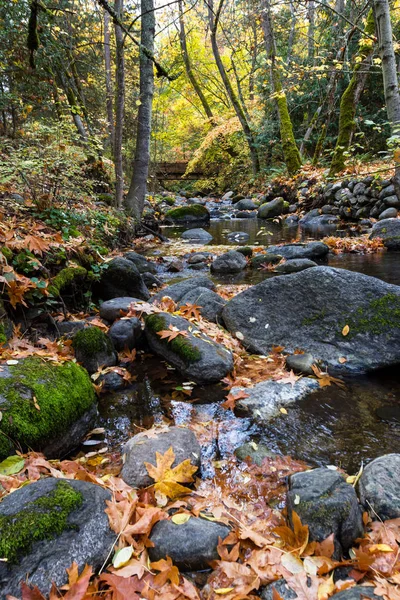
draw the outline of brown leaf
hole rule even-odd
[[[190,489],[179,484],[188,483],[194,481],[192,476],[198,469],[190,463],[190,459],[187,459],[172,469],[172,466],[175,460],[175,454],[171,446],[163,455],[156,451],[156,466],[150,463],[144,463],[150,476],[155,482],[154,489],[168,497],[173,499],[183,494],[190,493]]]
[[[187,337],[189,332],[185,331],[186,330],[181,331],[176,327],[171,324],[170,324],[168,329],[166,330],[162,330],[157,332],[157,334],[161,339],[165,339],[169,342],[178,337],[179,336]]]

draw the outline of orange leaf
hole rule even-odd
[[[171,446],[163,455],[156,451],[156,466],[150,463],[144,463],[150,476],[155,482],[154,489],[167,497],[173,499],[183,494],[190,493],[190,489],[179,484],[188,483],[194,481],[192,476],[198,469],[190,463],[190,459],[187,459],[172,469],[175,458],[175,454]]]

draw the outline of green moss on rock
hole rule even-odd
[[[346,322],[341,323],[340,332],[340,336],[344,326],[348,325],[350,330],[347,337],[349,338],[359,333],[371,333],[375,335],[381,335],[387,333],[396,328],[400,328],[400,297],[395,294],[389,293],[384,296],[370,301],[368,308],[359,307]]]
[[[63,433],[86,412],[88,411],[95,401],[95,395],[91,381],[85,370],[72,361],[61,364],[47,363],[38,358],[33,357],[21,361],[16,365],[8,366],[10,377],[0,376],[0,409],[4,415],[0,423],[0,459],[6,458],[9,451],[9,440],[17,442],[24,448],[40,449],[47,443]],[[35,403],[40,406],[40,411],[35,407]]]
[[[16,563],[21,556],[28,554],[34,542],[51,539],[68,528],[68,517],[70,513],[81,505],[83,501],[83,496],[65,481],[58,481],[53,491],[47,495],[29,503],[25,508],[18,513],[6,516],[0,516],[0,558],[6,559],[11,563]]]
[[[190,340],[183,336],[178,336],[170,341],[166,339],[159,338],[160,343],[164,343],[186,363],[195,362],[201,359],[201,353],[196,347],[191,344]],[[151,331],[155,333],[169,328],[165,318],[158,314],[151,314],[146,317],[145,322],[147,328]]]
[[[80,352],[87,357],[94,357],[100,353],[105,352],[112,355],[114,351],[113,345],[109,337],[98,327],[88,327],[77,332],[73,340],[73,349]]]
[[[49,293],[55,296],[60,296],[62,292],[66,289],[71,287],[75,285],[80,285],[83,281],[87,279],[88,273],[86,269],[82,267],[73,268],[71,267],[66,267],[60,271],[52,281],[51,285],[48,288]]]
[[[209,219],[209,212],[205,206],[194,204],[196,205],[184,206],[168,210],[165,217],[174,221],[181,221],[197,219]]]

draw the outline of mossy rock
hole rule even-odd
[[[116,353],[110,337],[105,334],[99,327],[88,327],[77,332],[73,339],[73,347],[75,351],[75,355],[78,362],[82,364],[89,373],[94,373],[101,367],[107,367],[116,365],[117,361]]]
[[[210,219],[210,214],[206,207],[201,205],[191,205],[189,206],[184,206],[176,208],[170,210],[166,213],[165,217],[165,221],[173,224],[188,223],[198,222],[196,223],[207,223]]]
[[[0,374],[0,409],[3,415],[0,424],[0,459],[7,457],[15,444],[25,450],[30,449],[42,451],[48,456],[57,457],[73,450],[90,428],[97,413],[94,390],[90,379],[85,371],[74,362],[61,363],[45,362],[39,358],[32,357],[18,361],[18,365],[3,365]]]
[[[269,266],[277,264],[282,260],[282,256],[276,254],[268,253],[263,254],[259,253],[252,257],[250,263],[252,268],[261,269],[265,265]]]
[[[237,248],[237,250],[236,251],[242,254],[246,257],[251,258],[253,254],[253,250],[252,248],[248,246],[244,246],[244,247]]]
[[[151,350],[163,358],[178,369],[181,374],[196,382],[205,384],[219,381],[229,373],[233,367],[233,358],[231,353],[228,349],[212,340],[204,334],[197,331],[193,325],[184,318],[165,313],[156,313],[146,316],[145,321],[145,334]],[[182,331],[186,335],[179,335],[171,340],[167,338],[162,338],[157,334],[164,330],[169,330],[170,326]]]
[[[11,321],[8,316],[4,306],[4,302],[0,299],[0,346],[5,345],[12,336],[13,326]]]
[[[83,267],[65,267],[53,278],[48,288],[48,293],[57,298],[61,298],[66,305],[70,307],[75,307],[83,303],[84,303],[85,294],[90,290],[93,284],[94,278],[93,274],[89,272]]]
[[[7,558],[7,562],[1,563],[0,574],[1,599],[9,595],[20,597],[20,581],[25,581],[32,586],[37,586],[46,597],[53,581],[59,587],[67,583],[68,577],[66,570],[76,561],[80,573],[87,562],[96,572],[105,561],[110,549],[115,541],[115,536],[109,526],[108,517],[105,511],[107,500],[111,500],[111,493],[100,486],[84,481],[74,481],[45,478],[22,487],[2,500],[0,507],[0,557]]]

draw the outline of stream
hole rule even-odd
[[[105,395],[100,401],[98,426],[105,427],[105,443],[110,449],[120,450],[129,437],[156,424],[168,423],[180,425],[190,425],[198,435],[203,449],[202,476],[212,477],[214,473],[214,462],[229,459],[235,449],[243,443],[250,441],[265,445],[272,451],[306,461],[311,466],[335,465],[355,474],[361,465],[382,454],[400,451],[400,373],[398,368],[347,379],[345,390],[333,385],[320,390],[308,398],[290,407],[286,415],[282,414],[266,426],[261,427],[220,407],[226,392],[221,384],[204,387],[196,386],[190,398],[184,399],[178,390],[172,398],[171,393],[183,382],[179,376],[156,358],[146,357],[135,362],[132,371],[136,378],[132,386],[120,392]],[[255,219],[216,218],[206,229],[214,236],[207,247],[226,245],[228,250],[235,246],[226,237],[229,232],[246,232],[250,237],[238,245],[266,245],[294,241],[307,241],[321,239],[327,235],[358,236],[358,232],[330,227],[313,231]],[[389,283],[400,285],[400,256],[396,253],[381,252],[373,254],[351,254],[329,255],[328,265],[355,271],[379,278]],[[216,283],[255,284],[267,277],[277,276],[268,271],[248,270],[242,274],[223,278],[213,278]],[[163,232],[171,241],[172,248],[186,227],[164,227]],[[163,274],[164,281],[176,281],[176,274]],[[182,255],[182,242],[178,249]]]

